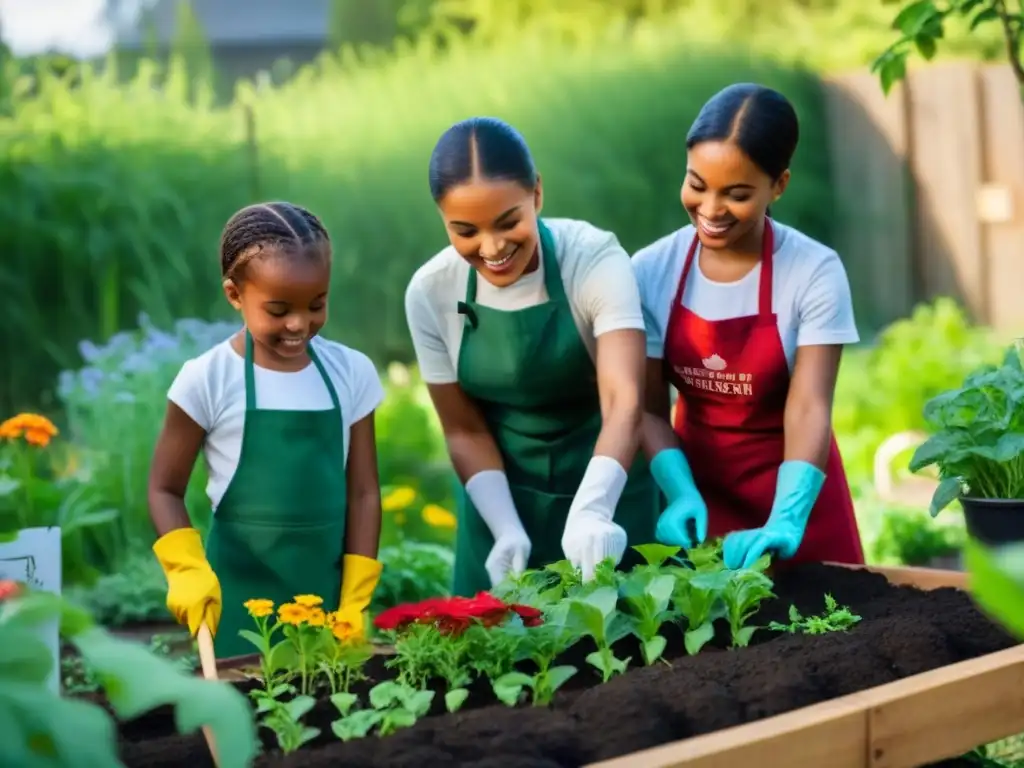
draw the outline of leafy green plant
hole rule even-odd
[[[279,748],[285,755],[296,751],[309,741],[321,734],[319,728],[304,726],[301,719],[316,705],[316,700],[313,696],[299,694],[295,686],[287,683],[282,683],[270,689],[255,689],[251,694],[256,704],[257,716],[262,715],[260,725],[274,731]]]
[[[1024,89],[1024,64],[1022,60],[1021,40],[1024,29],[1024,7],[1019,0],[925,0],[916,0],[901,8],[891,26],[900,33],[898,39],[885,49],[872,64],[871,71],[878,73],[883,91],[888,94],[895,83],[905,78],[907,58],[914,49],[927,61],[936,55],[939,42],[945,37],[947,24],[951,18],[957,17],[969,20],[969,31],[974,32],[980,25],[999,24],[1003,35],[1008,61],[1020,85]]]
[[[389,681],[378,684],[369,691],[370,709],[354,709],[358,701],[354,694],[338,694],[330,698],[342,717],[332,723],[332,729],[336,736],[344,741],[365,737],[376,727],[381,736],[389,735],[399,729],[411,726],[428,712],[434,696],[434,691],[419,690],[395,681]]]
[[[660,658],[666,647],[667,639],[659,634],[661,625],[675,617],[670,607],[677,579],[671,574],[644,569],[632,573],[623,581],[622,590],[628,613],[633,617],[633,632],[641,642],[641,651],[646,665],[650,665]]]
[[[189,733],[204,725],[210,728],[218,746],[222,767],[239,768],[250,765],[258,748],[251,711],[244,697],[230,686],[212,683],[184,672],[173,663],[155,655],[142,645],[114,637],[93,623],[87,613],[52,594],[12,589],[11,582],[0,583],[0,681],[0,711],[10,714],[0,750],[0,762],[6,765],[56,764],[100,768],[119,764],[114,721],[99,705],[57,695],[45,685],[54,665],[49,649],[37,633],[38,626],[58,619],[62,638],[73,645],[101,685],[117,718],[128,721],[165,704],[173,706],[179,732]]]
[[[684,636],[685,650],[690,655],[695,655],[709,642],[715,637],[714,620],[725,616],[725,607],[722,596],[730,577],[729,572],[723,570],[711,571],[692,571],[688,569],[679,569],[675,571],[677,579],[673,597],[673,603],[680,614],[685,617],[687,625]]]
[[[613,675],[625,673],[630,659],[618,659],[610,647],[631,632],[631,623],[628,617],[617,610],[618,592],[614,587],[601,587],[580,598],[569,599],[568,616],[581,634],[590,636],[599,648],[585,659],[601,673],[603,682],[607,682]]]
[[[492,678],[492,687],[497,698],[509,706],[513,706],[519,701],[524,687],[532,690],[532,702],[534,706],[545,706],[550,703],[556,691],[579,671],[573,665],[554,665],[555,659],[578,641],[581,635],[569,620],[570,603],[564,602],[546,612],[543,624],[525,629],[521,655],[536,665],[536,671],[532,676],[519,671],[510,671],[505,674]]]
[[[938,395],[926,404],[924,416],[934,430],[933,435],[915,451],[909,467],[915,472],[931,465],[937,465],[941,481],[932,498],[929,510],[933,517],[965,491],[973,497],[989,499],[1024,499],[1024,374],[1019,353],[1012,347],[1007,350],[1001,366],[984,365],[968,376],[961,387]]]
[[[825,604],[825,611],[822,615],[804,617],[795,605],[791,605],[788,612],[789,624],[771,621],[768,629],[794,634],[798,633],[816,635],[839,631],[846,631],[860,621],[861,617],[855,614],[846,606],[840,607],[837,602],[831,594],[826,594],[824,598]]]
[[[764,555],[752,568],[728,572],[728,579],[721,593],[721,598],[725,607],[725,615],[729,623],[732,647],[746,647],[758,627],[745,624],[755,614],[763,600],[774,596],[772,580],[762,572],[770,564],[770,556]]]

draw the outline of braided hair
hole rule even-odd
[[[222,275],[225,280],[239,281],[245,264],[272,249],[282,249],[291,254],[303,254],[315,259],[330,260],[331,251],[328,233],[318,218],[305,208],[288,202],[273,202],[252,205],[242,209],[233,215],[225,226],[220,239],[220,254]]]

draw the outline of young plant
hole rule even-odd
[[[714,638],[714,622],[725,615],[725,607],[722,596],[730,577],[730,572],[721,570],[696,571],[684,568],[672,569],[677,581],[672,599],[677,612],[686,618],[687,626],[684,636],[685,650],[690,655],[696,655],[709,642]]]
[[[668,561],[676,557],[681,550],[681,547],[656,543],[637,545],[631,547],[642,556],[645,562],[647,570],[659,570]],[[634,571],[645,569],[645,566],[637,566]]]
[[[933,431],[932,436],[915,451],[909,466],[913,473],[931,465],[937,465],[941,482],[935,491],[929,507],[933,517],[966,491],[972,497],[986,499],[1024,499],[1024,374],[1019,353],[1012,346],[1007,352],[1000,367],[984,366],[967,376],[962,387],[937,395],[924,406],[924,417]]]
[[[492,679],[492,686],[497,698],[510,707],[518,703],[524,688],[532,690],[532,705],[537,706],[547,706],[558,689],[577,673],[576,667],[569,665],[553,666],[554,660],[579,640],[579,634],[568,620],[569,603],[563,602],[548,613],[543,625],[525,629],[522,655],[536,665],[538,671],[533,675],[512,671]]]
[[[646,665],[651,665],[662,656],[667,644],[666,638],[658,634],[663,623],[672,619],[675,614],[670,608],[672,596],[676,586],[676,579],[673,575],[659,572],[649,560],[647,568],[639,568],[630,573],[623,583],[623,596],[630,614],[633,618],[633,632],[641,642],[641,651]]]
[[[353,709],[358,700],[354,694],[336,694],[330,698],[342,717],[332,723],[332,730],[337,737],[344,741],[365,737],[376,727],[380,736],[389,735],[397,730],[414,725],[416,721],[428,713],[434,696],[432,691],[418,690],[394,681],[387,681],[377,685],[369,691],[370,709]]]
[[[804,617],[795,605],[791,605],[788,613],[789,623],[771,622],[768,629],[783,632],[816,635],[839,631],[846,631],[861,620],[861,616],[854,614],[847,606],[839,607],[837,602],[831,594],[826,594],[824,599],[826,609],[824,613],[817,616]]]
[[[296,751],[309,741],[321,734],[318,728],[304,726],[300,720],[312,709],[316,702],[312,696],[298,695],[295,686],[288,684],[282,684],[269,691],[252,691],[253,697],[257,704],[257,715],[263,715],[260,725],[274,731],[279,748],[285,755]],[[293,694],[291,699],[283,702],[282,697]]]
[[[725,606],[725,613],[730,628],[732,647],[746,647],[758,627],[745,625],[747,621],[755,614],[762,600],[774,596],[772,591],[773,583],[762,571],[770,561],[769,557],[765,556],[749,569],[726,572],[729,577],[721,596]]]
[[[598,650],[586,656],[586,661],[601,672],[603,682],[607,682],[614,674],[624,673],[631,658],[617,659],[610,648],[613,644],[631,632],[631,619],[617,610],[618,590],[612,587],[600,587],[584,597],[570,600],[568,612],[569,619],[578,629],[581,634],[589,635],[596,643]]]

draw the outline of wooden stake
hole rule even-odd
[[[214,649],[212,634],[205,622],[200,626],[196,636],[200,660],[204,678],[209,681],[215,681],[219,680],[217,665]],[[213,735],[211,731],[207,726],[203,726],[203,733],[215,765],[219,768],[220,764]]]

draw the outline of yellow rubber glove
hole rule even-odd
[[[220,584],[207,559],[199,533],[195,528],[180,528],[165,534],[153,546],[153,550],[164,572],[168,582],[167,606],[180,625],[187,625],[192,636],[196,635],[201,624],[205,621],[212,635],[216,633],[222,611],[222,597]]]
[[[365,629],[364,614],[370,603],[381,576],[383,565],[375,559],[353,554],[345,554],[343,560],[343,575],[340,604],[337,614],[337,623],[346,625],[347,629],[345,633],[348,639],[365,639]]]

